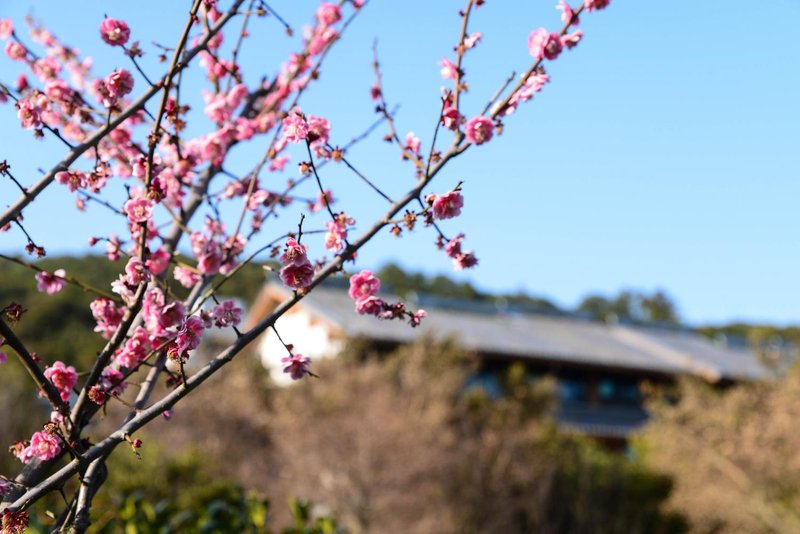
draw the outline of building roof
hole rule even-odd
[[[464,303],[445,302],[441,299],[418,303],[429,313],[419,328],[411,328],[406,322],[378,320],[374,317],[355,314],[353,302],[342,288],[320,285],[301,301],[300,306],[349,337],[362,337],[384,342],[405,343],[426,335],[442,340],[452,338],[464,348],[487,354],[570,365],[601,367],[667,375],[688,374],[700,376],[712,382],[723,380],[750,380],[771,377],[771,371],[759,362],[755,354],[749,350],[716,344],[688,329],[648,325],[608,324],[572,316],[557,316],[538,313],[500,311],[493,307],[489,310]],[[284,286],[272,283],[268,285],[269,293],[288,296],[292,292]]]

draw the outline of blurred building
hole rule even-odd
[[[573,316],[538,313],[478,302],[421,296],[405,302],[412,308],[423,308],[429,313],[419,328],[412,328],[404,321],[383,321],[356,313],[344,286],[324,285],[316,288],[297,305],[278,320],[276,327],[285,341],[294,345],[295,351],[316,359],[336,356],[347,338],[364,338],[388,348],[426,336],[439,340],[451,339],[480,357],[480,370],[469,382],[483,387],[491,394],[500,394],[500,375],[511,362],[524,362],[531,376],[553,376],[557,380],[560,403],[554,417],[562,428],[595,437],[613,446],[624,444],[627,437],[648,419],[643,404],[643,392],[650,387],[671,382],[679,375],[693,375],[722,386],[737,382],[767,378],[773,375],[749,349],[713,342],[686,328],[656,325],[610,324]],[[271,330],[257,342],[260,358],[277,383],[288,383],[291,379],[281,371],[280,361],[286,350]],[[265,317],[279,304],[291,296],[291,290],[282,284],[270,283],[263,287],[250,313],[250,325]]]

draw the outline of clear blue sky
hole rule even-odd
[[[636,2],[615,0],[607,10],[582,16],[584,42],[548,66],[553,83],[506,121],[506,134],[486,145],[471,149],[438,177],[433,190],[443,192],[463,179],[466,204],[462,218],[444,224],[448,235],[462,230],[481,260],[478,268],[455,276],[490,291],[528,291],[570,307],[588,292],[614,293],[622,288],[665,289],[677,300],[682,317],[694,324],[742,319],[800,324],[800,141],[799,124],[800,50],[796,35],[800,4],[793,0],[769,2]],[[330,55],[319,84],[302,102],[304,110],[331,119],[333,141],[343,144],[373,120],[368,92],[373,80],[370,66],[372,40],[378,38],[388,101],[401,104],[398,124],[402,132],[414,130],[428,146],[438,110],[441,81],[436,63],[451,52],[457,38],[459,2],[373,1]],[[153,39],[173,46],[190,1],[101,2],[84,0],[80,4],[61,2],[2,2],[0,17],[12,17],[18,25],[30,10],[61,38],[84,51],[96,51],[96,75],[127,64],[116,51],[101,45],[97,30],[104,13],[127,21],[149,55],[145,68],[155,76],[164,68],[153,63]],[[471,89],[464,104],[467,115],[475,114],[509,72],[522,69],[531,61],[524,44],[531,30],[540,26],[555,29],[561,24],[553,2],[505,2],[490,0],[473,17],[470,30],[484,32],[484,42],[470,55],[465,66]],[[96,206],[87,214],[76,214],[66,189],[52,187],[39,207],[26,210],[27,227],[51,254],[86,251],[86,235],[119,223],[104,219]],[[411,269],[452,274],[449,260],[432,246],[434,234],[421,230],[398,241],[389,234],[371,244],[360,256],[359,265],[372,268],[392,259]],[[19,178],[28,184],[63,153],[56,141],[39,142],[14,127],[14,109],[7,105],[0,108],[0,159],[7,159]],[[279,59],[296,46],[272,19],[257,21],[242,61],[248,83],[275,72]],[[349,157],[370,177],[395,195],[414,182],[408,165],[376,138],[353,149]],[[349,174],[329,167],[322,177],[345,200],[336,207],[354,213],[362,228],[380,206]],[[277,0],[271,4],[299,30],[308,20],[315,3]],[[236,151],[236,170],[249,170],[262,145],[257,149]],[[15,230],[0,237],[0,250],[19,251],[24,243]],[[4,56],[0,61],[0,79],[13,82],[15,68]],[[0,186],[4,204],[18,195],[6,182]]]

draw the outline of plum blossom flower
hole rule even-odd
[[[456,65],[451,61],[447,58],[443,58],[438,64],[442,67],[440,73],[443,79],[457,80],[458,75],[458,69]]]
[[[284,365],[283,373],[288,373],[293,380],[301,380],[304,376],[312,374],[311,373],[308,368],[311,362],[310,358],[306,357],[301,354],[295,354],[282,358],[281,361]]]
[[[12,36],[14,29],[13,21],[9,19],[0,19],[0,40],[5,40]]]
[[[413,155],[418,157],[420,149],[421,143],[420,139],[412,132],[407,133],[405,148],[409,150]]]
[[[150,219],[152,212],[152,201],[144,197],[140,197],[136,198],[133,198],[127,201],[124,206],[124,210],[126,213],[129,221],[133,223],[142,223],[146,222]]]
[[[213,309],[212,314],[215,326],[220,328],[230,326],[235,326],[240,323],[243,310],[237,306],[233,300],[227,300]]]
[[[183,354],[198,347],[201,341],[204,328],[203,320],[199,317],[194,315],[185,318],[178,332],[175,343],[178,353]]]
[[[308,137],[308,125],[303,117],[294,111],[282,120],[283,130],[283,137],[286,141],[294,143],[299,143]]]
[[[483,34],[480,32],[475,32],[464,38],[464,46],[466,49],[470,49],[474,47],[482,40]]]
[[[327,233],[326,231],[324,242],[326,249],[336,252],[343,250],[348,234],[348,225],[356,224],[353,218],[347,217],[343,212],[336,217],[335,221],[329,221],[326,223]]]
[[[316,11],[316,16],[320,23],[325,26],[330,26],[341,20],[341,9],[339,5],[331,3],[322,3]]]
[[[27,55],[26,49],[20,44],[15,41],[9,41],[6,45],[5,52],[8,57],[13,60],[20,61],[25,59]]]
[[[387,303],[378,297],[373,296],[370,296],[357,300],[355,311],[361,315],[368,315],[379,316],[387,308]]]
[[[610,4],[610,0],[584,0],[584,6],[587,11],[601,10],[605,8]]]
[[[480,145],[492,139],[494,131],[494,126],[491,120],[483,115],[479,115],[469,120],[465,126],[465,134],[468,141],[476,145]]]
[[[33,434],[31,438],[30,443],[27,447],[18,449],[17,456],[23,463],[28,463],[34,458],[38,458],[43,461],[47,461],[57,457],[61,450],[59,439],[55,436],[43,431],[40,431]]]
[[[23,128],[27,129],[31,129],[39,127],[41,123],[41,115],[42,109],[28,99],[20,99],[17,104],[18,110],[17,114]]]
[[[581,40],[583,36],[583,31],[579,29],[576,31],[566,35],[561,38],[561,42],[567,49],[571,49],[575,47]]]
[[[158,249],[149,256],[146,262],[147,269],[153,274],[157,276],[163,273],[168,268],[171,256],[163,247]]]
[[[447,256],[453,259],[454,270],[459,271],[468,268],[474,267],[478,263],[478,259],[472,251],[462,252],[462,242],[465,236],[462,232],[452,239],[445,245],[444,249]]]
[[[441,122],[444,127],[450,130],[456,130],[463,121],[463,118],[455,107],[452,107],[449,102],[445,106],[442,112]]]
[[[306,122],[308,131],[307,136],[310,142],[323,146],[328,143],[330,130],[330,124],[328,120],[322,117],[312,115],[308,115]]]
[[[174,278],[185,288],[189,288],[195,285],[201,278],[199,274],[192,270],[188,268],[180,266],[176,266],[173,273]]]
[[[433,214],[436,219],[446,219],[453,218],[460,215],[463,204],[463,196],[457,191],[451,191],[442,195],[436,195],[433,201],[432,206]]]
[[[416,327],[421,324],[421,320],[427,316],[427,311],[420,309],[412,315],[410,319],[410,323],[412,327]]]
[[[109,95],[115,100],[124,96],[130,93],[134,86],[134,81],[133,77],[129,71],[125,69],[120,69],[114,71],[105,78],[104,82]]]
[[[55,180],[60,183],[67,186],[70,192],[74,192],[79,189],[86,187],[87,183],[85,174],[79,171],[63,171],[56,173]]]
[[[112,46],[124,46],[130,38],[130,30],[128,25],[123,21],[111,18],[105,18],[100,25],[100,34],[103,41]]]
[[[573,18],[574,12],[570,5],[563,0],[559,0],[559,2],[556,7],[556,9],[562,11],[561,18],[562,22],[566,23]],[[572,23],[574,25],[578,25],[580,21],[579,22],[579,18],[575,17]]]
[[[381,283],[379,278],[374,275],[371,271],[363,270],[357,274],[351,276],[349,280],[350,286],[348,293],[352,299],[358,301],[375,295],[380,291]]]
[[[44,371],[44,376],[51,381],[59,392],[63,401],[68,400],[72,389],[77,381],[77,373],[74,367],[70,366],[66,366],[63,362],[58,361]]]
[[[65,287],[66,283],[65,279],[66,273],[64,269],[58,269],[52,273],[44,272],[40,272],[35,276],[37,283],[37,291],[52,295],[60,292]]]
[[[302,289],[308,287],[313,279],[314,273],[314,267],[309,263],[305,263],[300,265],[292,264],[284,266],[280,271],[280,278],[285,284],[294,289]]]
[[[295,238],[288,238],[286,242],[284,252],[280,258],[281,265],[302,265],[310,262],[307,257],[307,245],[301,245]]]
[[[94,329],[95,332],[99,332],[104,338],[109,339],[116,330],[124,315],[124,309],[117,308],[113,301],[105,297],[101,297],[94,300],[90,305],[91,310],[97,324]]]
[[[549,32],[544,28],[538,28],[530,34],[527,45],[530,53],[533,57],[540,60],[545,59],[552,60],[556,59],[561,52],[563,47],[559,34]]]

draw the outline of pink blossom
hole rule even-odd
[[[148,333],[145,328],[140,326],[135,329],[133,333],[128,339],[122,349],[117,353],[115,361],[116,365],[129,369],[133,368],[146,358],[150,348],[150,342]]]
[[[455,270],[458,271],[469,268],[473,267],[478,264],[478,260],[474,253],[470,251],[460,254],[453,260]]]
[[[127,24],[123,21],[110,18],[105,18],[100,25],[100,34],[103,41],[112,46],[122,46],[126,44],[130,36],[130,30]]]
[[[184,287],[189,288],[195,285],[201,278],[198,274],[189,268],[185,267],[178,266],[174,268],[173,274],[174,278]]]
[[[569,49],[571,49],[579,43],[583,36],[583,31],[579,29],[574,32],[568,34],[561,38],[562,44]]]
[[[465,134],[468,141],[476,145],[480,145],[492,139],[494,131],[494,126],[491,120],[483,115],[479,115],[469,120],[465,126]]]
[[[463,121],[463,118],[455,107],[453,107],[448,103],[443,110],[441,120],[444,127],[450,130],[456,130],[460,125]]]
[[[271,171],[283,171],[287,163],[291,158],[288,156],[283,156],[273,159],[270,163],[268,169]]]
[[[326,205],[329,206],[333,205],[335,203],[335,199],[331,190],[326,190],[324,194],[319,192],[317,199],[315,203],[309,206],[310,210],[315,213],[322,210],[326,208]]]
[[[587,11],[601,10],[605,8],[610,4],[610,0],[585,0],[584,5]]]
[[[288,356],[281,359],[281,363],[285,365],[283,372],[288,373],[293,380],[300,380],[306,375],[311,374],[308,368],[311,362],[310,358],[304,356],[300,354],[293,354],[295,355]]]
[[[333,221],[327,221],[326,226],[327,230],[324,242],[326,249],[336,252],[343,250],[348,234],[347,226],[355,223],[354,219],[347,217],[342,213]]]
[[[427,311],[420,309],[412,315],[410,319],[410,323],[412,327],[416,327],[421,324],[421,320],[427,316]]]
[[[61,446],[58,438],[46,432],[39,431],[33,434],[29,446],[18,451],[17,456],[23,463],[29,463],[35,457],[43,461],[47,461],[57,457],[61,450]]]
[[[149,256],[146,262],[147,269],[153,274],[157,276],[163,273],[168,268],[171,257],[169,253],[162,248],[159,248]]]
[[[464,38],[464,46],[466,49],[470,49],[477,45],[482,39],[483,35],[481,32],[475,32]]]
[[[20,99],[17,103],[18,111],[17,115],[21,122],[22,127],[26,129],[31,129],[39,127],[41,123],[41,109],[29,100],[27,99]]]
[[[20,44],[15,41],[9,41],[5,48],[5,52],[8,57],[13,60],[20,61],[25,59],[27,55],[26,49]]]
[[[570,5],[563,0],[559,0],[559,2],[555,9],[562,11],[561,18],[562,22],[566,23],[572,19],[573,20],[574,12]],[[576,16],[572,22],[573,25],[578,25],[580,21]]]
[[[58,269],[52,273],[44,272],[40,272],[35,276],[37,283],[37,290],[51,295],[60,292],[65,287],[66,283],[64,278],[66,274],[64,269]]]
[[[438,64],[442,67],[440,73],[443,79],[450,79],[455,81],[458,76],[458,70],[456,65],[451,61],[447,58],[443,58]]]
[[[314,277],[314,268],[310,263],[300,264],[301,265],[290,264],[283,267],[280,271],[280,277],[285,284],[294,289],[301,289],[309,286]]]
[[[136,198],[133,198],[127,201],[124,206],[124,210],[126,213],[129,221],[133,223],[142,223],[146,222],[150,219],[152,211],[152,201],[143,197]]]
[[[74,367],[70,366],[66,366],[63,362],[58,361],[44,371],[44,376],[53,383],[53,384],[60,393],[63,401],[68,400],[72,389],[77,381],[77,373]]]
[[[531,55],[540,60],[545,59],[552,60],[556,59],[561,52],[563,47],[559,34],[549,32],[544,28],[539,28],[530,34],[527,45]]]
[[[14,30],[13,20],[12,22],[10,19],[0,19],[0,40],[5,40],[10,38]]]
[[[369,297],[362,298],[356,301],[356,312],[362,315],[368,315],[379,316],[383,313],[387,306],[386,302],[379,298],[374,296],[367,296]]]
[[[445,254],[449,257],[454,258],[461,253],[461,244],[465,236],[462,232],[455,237],[448,241],[444,248]]]
[[[283,136],[288,142],[299,143],[307,138],[308,134],[308,126],[305,120],[298,113],[291,113],[282,121],[283,127]]]
[[[320,53],[339,36],[338,32],[332,28],[328,27],[326,28],[314,33],[308,45],[308,50],[311,55],[316,55]]]
[[[406,143],[405,148],[409,150],[413,154],[418,157],[421,144],[421,142],[419,138],[415,136],[414,132],[408,132],[406,139]]]
[[[214,318],[214,324],[220,328],[230,326],[235,326],[240,323],[243,310],[235,305],[235,302],[231,300],[227,300],[213,309],[212,314]]]
[[[81,171],[62,171],[55,174],[56,181],[67,186],[70,192],[73,192],[79,189],[86,187],[86,177]]]
[[[133,256],[128,261],[125,267],[125,282],[130,285],[137,286],[140,284],[149,280],[150,274],[147,270],[144,264],[138,256]]]
[[[32,66],[33,71],[38,78],[43,81],[47,81],[55,79],[61,71],[61,66],[55,58],[47,57],[35,61]]]
[[[120,323],[124,314],[124,309],[118,309],[113,301],[104,297],[93,300],[90,306],[91,310],[94,317],[97,322],[97,326],[94,329],[95,332],[99,332],[104,338],[109,339],[113,334]]]
[[[177,350],[179,354],[184,354],[188,351],[197,348],[200,344],[204,327],[203,321],[200,317],[192,315],[186,318],[178,331],[175,342]]]
[[[351,276],[349,280],[350,285],[349,292],[349,296],[354,300],[358,301],[375,295],[380,291],[381,283],[379,279],[371,271],[363,270],[357,274]]]
[[[117,261],[120,256],[120,251],[121,243],[117,235],[112,235],[108,238],[107,247],[107,256],[110,261]]]
[[[284,252],[280,258],[281,265],[303,265],[309,263],[307,256],[307,246],[300,244],[295,238],[288,238],[286,242]]]
[[[443,195],[437,195],[432,205],[433,214],[436,219],[446,219],[453,218],[460,215],[463,204],[463,197],[458,191],[451,191]]]
[[[115,100],[124,96],[130,93],[134,86],[134,81],[133,77],[129,71],[125,69],[120,69],[114,71],[105,78],[105,85],[110,96]]]
[[[313,115],[308,115],[307,120],[307,124],[308,132],[307,136],[310,142],[324,146],[328,143],[330,130],[330,125],[329,121],[322,117],[318,117]]]
[[[320,23],[325,26],[333,25],[341,19],[341,10],[339,5],[331,3],[322,3],[316,11],[316,16]]]
[[[62,103],[69,103],[74,99],[75,91],[68,86],[67,83],[62,80],[51,80],[45,86],[45,94],[52,100]]]
[[[115,396],[121,395],[125,390],[127,385],[123,380],[124,376],[122,372],[112,367],[107,367],[103,370],[99,383],[101,387]]]

